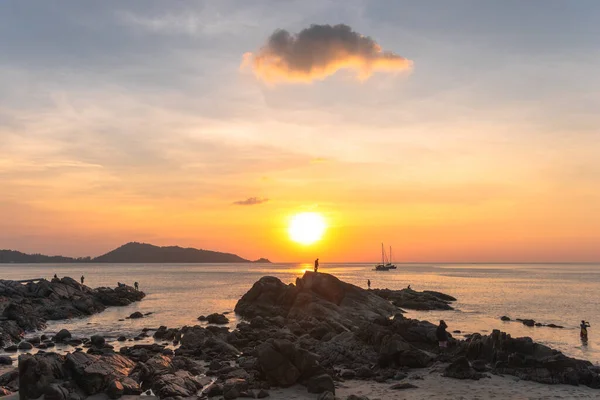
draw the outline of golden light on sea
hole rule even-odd
[[[320,240],[323,236],[327,227],[325,220],[321,214],[313,212],[304,212],[295,215],[291,218],[288,229],[290,239],[298,243],[305,245],[310,245]]]

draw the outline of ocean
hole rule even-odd
[[[398,270],[386,272],[375,272],[372,264],[330,264],[322,263],[318,271],[334,274],[342,280],[366,288],[369,278],[373,288],[401,289],[410,284],[414,290],[436,290],[457,297],[453,311],[408,311],[406,316],[436,323],[440,319],[445,319],[449,332],[459,330],[455,337],[476,332],[486,334],[497,328],[510,333],[513,337],[528,336],[539,342],[560,350],[568,355],[589,360],[595,363],[600,362],[600,310],[598,304],[600,285],[600,264],[398,264]],[[147,296],[143,301],[126,307],[109,308],[105,312],[83,319],[50,322],[46,332],[52,334],[65,327],[76,336],[90,336],[97,333],[105,335],[110,342],[122,335],[132,337],[140,333],[142,328],[156,328],[161,325],[176,327],[198,324],[197,317],[215,312],[229,312],[232,329],[237,322],[233,310],[238,299],[262,276],[269,275],[278,277],[285,283],[293,282],[306,271],[313,268],[308,264],[0,264],[0,279],[50,278],[56,273],[59,277],[68,276],[78,279],[81,275],[85,275],[85,284],[91,287],[107,286],[114,287],[120,282],[132,285],[136,280]],[[528,318],[547,324],[563,325],[564,329],[525,326],[519,322],[504,322],[499,319],[504,315],[514,318]],[[579,323],[582,318],[590,322],[588,344],[583,346],[579,338]],[[153,313],[144,319],[118,321],[136,311]]]

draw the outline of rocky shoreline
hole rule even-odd
[[[19,390],[20,399],[34,399],[43,395],[50,400],[77,400],[101,393],[115,399],[123,395],[153,394],[161,399],[199,397],[234,399],[239,397],[262,398],[279,389],[301,384],[314,399],[335,399],[336,389],[349,380],[388,384],[390,391],[411,390],[419,386],[406,379],[420,370],[450,378],[476,380],[492,376],[509,375],[520,379],[550,384],[584,385],[600,389],[600,371],[588,361],[574,359],[528,338],[515,338],[497,330],[488,335],[475,334],[465,340],[449,337],[450,346],[444,353],[439,352],[434,323],[404,317],[399,307],[419,309],[449,309],[454,297],[436,292],[418,292],[411,290],[366,290],[344,282],[329,274],[307,272],[288,286],[275,277],[262,277],[238,302],[234,311],[245,320],[233,330],[216,324],[226,321],[226,316],[210,315],[209,325],[148,329],[139,335],[153,335],[155,343],[121,347],[118,352],[100,336],[82,338],[76,351],[63,355],[41,350],[36,354],[20,355],[18,369],[0,375],[0,387],[8,393]],[[12,313],[11,323],[42,322],[47,315],[33,297],[28,304],[29,315],[35,315],[38,320],[19,319]],[[107,295],[104,289],[90,297],[107,307],[107,298],[132,300],[127,296]],[[353,400],[367,398],[358,394],[346,397]],[[75,303],[72,298],[58,304]],[[51,342],[70,339],[55,337]]]
[[[50,281],[44,279],[24,284],[16,281],[0,280],[0,348],[12,343],[19,343],[26,332],[45,329],[47,321],[80,318],[104,311],[107,307],[118,306],[125,306],[145,298],[145,293],[126,285],[120,285],[115,288],[102,287],[93,289],[86,286],[69,277],[54,278]]]

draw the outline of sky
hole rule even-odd
[[[379,258],[381,242],[393,246],[396,262],[600,262],[600,23],[599,1],[516,0],[390,1],[343,0],[263,1],[58,1],[2,0],[0,10],[0,248],[74,256],[97,256],[129,241],[185,246],[231,252],[250,259],[263,257],[282,262],[372,261]],[[291,242],[286,227],[295,213],[319,212],[329,225],[322,240],[310,247]]]

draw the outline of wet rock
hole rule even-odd
[[[119,336],[117,339],[117,341],[122,342],[127,340],[128,339],[124,336]]]
[[[307,385],[307,389],[309,393],[322,393],[327,391],[335,394],[335,386],[333,380],[330,375],[324,374],[320,374],[312,377],[308,379]]]
[[[17,347],[18,347],[19,350],[29,350],[33,349],[33,345],[30,343],[26,341],[22,341],[24,342],[20,342]]]
[[[208,397],[213,397],[221,395],[223,395],[223,386],[220,384],[215,383],[215,384],[210,385],[204,392],[207,396]]]
[[[507,316],[502,316],[500,319],[503,321],[511,321],[511,319]]]
[[[18,346],[16,345],[13,345],[9,346],[5,348],[4,347],[4,351],[9,352],[16,352],[18,350]]]
[[[13,392],[4,387],[0,387],[0,397],[9,396],[13,394]]]
[[[9,391],[14,392],[18,391],[19,387],[19,373],[18,369],[15,369],[0,375],[0,386],[8,389]]]
[[[229,323],[229,319],[224,315],[222,314],[214,313],[207,316],[206,319],[207,322],[213,324],[221,324],[221,325]]]
[[[99,335],[93,335],[90,339],[92,345],[98,347],[103,347],[105,344],[105,339],[103,336]]]
[[[57,342],[62,342],[71,338],[72,336],[70,332],[66,329],[61,329],[54,337],[54,341]]]
[[[450,303],[456,300],[454,297],[437,292],[430,291],[420,292],[410,289],[395,290],[385,289],[373,289],[369,291],[391,302],[398,307],[407,309],[422,310],[449,310],[453,309]]]
[[[347,397],[346,400],[369,400],[369,398],[365,396],[360,396],[352,394]]]
[[[13,361],[11,357],[5,356],[0,356],[0,365],[12,365]]]
[[[139,319],[144,317],[144,315],[140,312],[139,311],[131,314],[128,318],[131,319]]]

